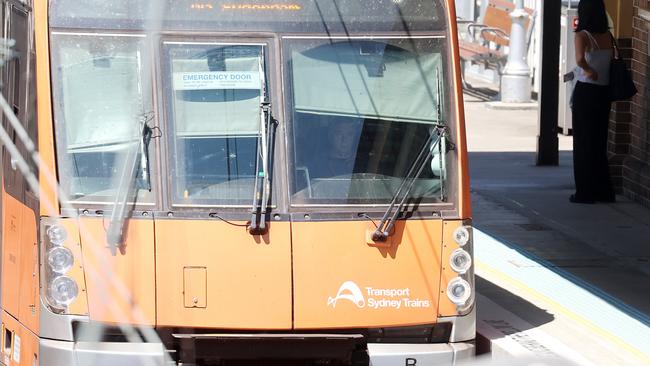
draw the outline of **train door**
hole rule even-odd
[[[16,289],[20,289],[19,283],[20,277],[20,248],[23,214],[23,178],[18,169],[15,161],[8,152],[5,145],[2,149],[4,186],[3,187],[3,265],[2,271],[3,309],[18,318],[19,304],[19,297],[15,296]],[[2,88],[3,96],[15,115],[20,119],[24,110],[21,102],[24,89],[21,82],[22,76],[22,68],[21,61],[25,56],[27,29],[27,14],[8,2],[5,6],[5,26],[8,31],[6,35],[9,40],[7,46],[14,42],[3,65],[4,81]],[[21,144],[17,144],[17,136],[3,110],[3,126],[14,144],[18,146],[22,154]]]
[[[292,325],[290,223],[277,215],[265,234],[251,235],[245,225],[250,219],[257,185],[263,177],[272,175],[273,150],[267,150],[261,127],[266,115],[265,104],[270,101],[275,78],[270,72],[271,42],[267,40],[202,40],[164,40],[161,46],[162,74],[161,78],[166,124],[163,129],[168,157],[161,160],[170,162],[166,169],[166,199],[172,210],[166,215],[156,218],[155,229],[156,237],[157,325],[241,329],[290,329]],[[274,195],[270,206],[277,208],[281,201]],[[263,156],[269,157],[265,167]]]
[[[292,245],[294,289],[294,326],[299,329],[355,327],[360,328],[435,323],[441,260],[442,221],[427,212],[426,203],[440,200],[442,189],[440,175],[434,174],[433,164],[421,162],[417,179],[405,184],[425,148],[433,149],[433,123],[437,118],[434,107],[441,97],[435,94],[437,69],[441,63],[437,39],[380,38],[332,39],[328,37],[285,37],[286,87],[293,95],[289,102],[290,150],[294,180],[290,199],[296,213],[292,217]],[[381,226],[382,211],[393,209],[389,202],[397,203],[394,194],[403,189],[410,203],[418,207],[412,218],[396,222],[393,232],[383,240],[373,240],[376,224]]]
[[[37,304],[39,299],[37,268],[37,222],[38,200],[36,194],[27,186],[27,180],[18,168],[17,160],[8,153],[6,146],[3,146],[2,156],[3,166],[3,242],[2,273],[3,308],[36,332],[38,324]],[[35,144],[36,138],[35,104],[32,75],[34,62],[32,30],[30,24],[29,9],[17,4],[7,3],[4,7],[6,39],[8,39],[6,56],[3,67],[3,96],[11,111],[3,111],[3,126],[20,154],[35,173],[35,165],[29,157],[26,146],[20,141],[6,114],[13,113]]]

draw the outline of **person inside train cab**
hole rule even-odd
[[[325,140],[321,146],[322,152],[316,155],[319,157],[310,165],[310,173],[313,178],[328,178],[353,174],[356,160],[362,125],[358,120],[344,117],[333,117],[327,117]]]

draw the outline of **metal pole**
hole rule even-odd
[[[475,19],[474,11],[475,5],[475,0],[455,0],[456,9],[456,13],[458,17],[464,20],[474,21]]]
[[[559,159],[557,129],[558,122],[559,80],[559,56],[561,5],[560,1],[543,1],[542,14],[542,26],[541,77],[539,104],[539,130],[536,161],[537,165],[558,165]]]
[[[524,9],[524,5],[523,0],[517,0],[515,8],[510,14],[512,21],[510,36],[508,59],[501,78],[501,102],[525,103],[530,101],[531,87],[530,69],[525,59],[526,55],[526,21],[530,15]]]

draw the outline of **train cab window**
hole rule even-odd
[[[143,37],[90,34],[81,35],[53,32],[51,37],[54,110],[58,154],[59,174],[62,185],[73,200],[79,199],[103,202],[112,202],[120,185],[118,179],[133,160],[126,158],[140,153],[141,124],[145,116],[151,115],[150,89],[143,86]],[[153,194],[146,190],[138,190],[137,202],[151,202]]]
[[[238,205],[248,205],[252,203],[256,172],[258,140],[260,131],[262,94],[264,83],[263,46],[252,44],[217,44],[177,43],[171,42],[164,45],[164,52],[167,58],[167,76],[166,91],[168,114],[168,124],[174,131],[170,135],[170,165],[173,202],[177,205],[199,204]]]
[[[444,123],[443,105],[444,89],[439,83],[443,72],[441,51],[443,43],[438,39],[388,39],[384,41],[347,40],[343,41],[304,39],[285,39],[285,58],[292,95],[289,99],[292,166],[292,204],[375,204],[388,203],[437,124]],[[435,203],[445,199],[442,191],[447,173],[446,166],[447,154],[435,153],[443,151],[447,140],[442,139],[439,145],[431,144],[432,154],[410,193],[410,199],[426,203]]]

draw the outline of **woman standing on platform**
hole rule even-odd
[[[573,143],[574,173],[576,192],[570,196],[570,201],[576,203],[615,202],[615,195],[609,173],[607,154],[607,143],[608,125],[611,102],[609,95],[609,73],[613,52],[612,36],[609,31],[608,20],[603,0],[581,0],[578,9],[578,25],[575,36],[575,49],[577,66],[575,76],[577,81],[573,94],[572,112],[573,116]]]

